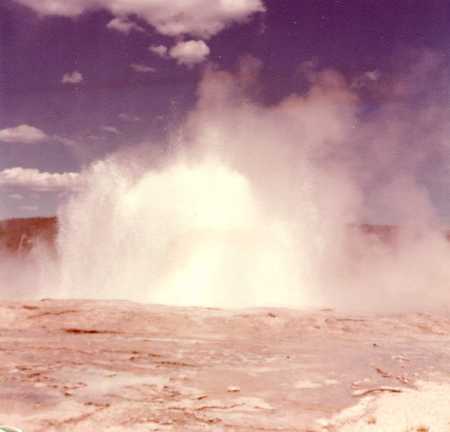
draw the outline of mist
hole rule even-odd
[[[271,306],[302,308],[329,307],[345,310],[392,312],[448,308],[450,297],[450,245],[443,234],[446,218],[435,191],[448,186],[450,109],[442,90],[447,84],[448,68],[437,54],[426,52],[408,62],[408,67],[389,78],[348,77],[335,70],[317,68],[311,63],[300,66],[298,75],[308,89],[267,105],[261,96],[261,62],[246,56],[232,74],[209,65],[199,86],[197,104],[181,123],[173,127],[162,152],[148,151],[147,158],[129,148],[91,165],[82,173],[79,191],[58,210],[59,229],[56,258],[42,249],[34,251],[27,261],[2,261],[0,277],[8,292],[31,297],[46,297],[124,299],[154,303],[233,308]],[[356,228],[363,223],[396,225],[395,235],[389,242]],[[434,76],[430,88],[424,85],[424,76]],[[380,108],[367,110],[367,98]],[[158,147],[158,143],[143,143],[143,148]],[[20,271],[20,281],[12,278]]]

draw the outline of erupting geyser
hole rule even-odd
[[[418,158],[413,147],[402,153],[397,141],[409,136],[415,113],[401,119],[391,118],[391,128],[382,128],[393,109],[361,118],[358,96],[342,75],[333,71],[316,72],[310,88],[303,96],[293,95],[268,108],[244,97],[249,81],[257,79],[258,64],[247,59],[246,77],[208,69],[200,85],[198,105],[169,138],[169,145],[152,160],[143,162],[131,154],[121,153],[95,163],[82,174],[79,191],[59,212],[58,256],[37,284],[39,296],[118,298],[169,304],[231,307],[265,306],[270,305],[298,307],[331,306],[345,308],[393,310],[442,306],[449,301],[450,247],[439,230],[438,218],[426,189],[416,178]],[[374,214],[381,220],[400,221],[401,226],[394,242],[386,246],[381,239],[350,229],[353,225],[372,219]],[[416,132],[419,137],[427,126],[422,120]],[[376,142],[391,143],[382,153]]]
[[[159,172],[149,172],[137,179],[128,179],[114,163],[103,163],[97,166],[91,180],[96,185],[69,205],[62,214],[62,230],[58,241],[61,248],[62,284],[68,294],[82,290],[103,297],[115,296],[171,304],[245,306],[261,303],[302,304],[302,289],[294,290],[293,286],[303,268],[293,259],[296,246],[287,224],[267,218],[255,199],[251,186],[245,177],[213,161],[206,161],[200,164],[177,163]]]

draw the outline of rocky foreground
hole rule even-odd
[[[26,432],[73,431],[348,431],[434,431],[450,431],[450,317],[420,314],[360,317],[340,314],[330,310],[304,312],[282,309],[261,309],[238,311],[141,305],[126,302],[64,301],[45,300],[31,303],[2,302],[0,308],[0,423],[21,428]]]

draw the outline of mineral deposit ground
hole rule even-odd
[[[131,431],[309,431],[444,432],[450,430],[450,316],[423,314],[379,315],[348,315],[329,310],[301,311],[285,309],[253,309],[229,311],[220,309],[180,308],[115,301],[69,300],[42,300],[30,302],[2,302],[0,308],[0,423],[18,427],[27,432],[102,431],[108,432]]]

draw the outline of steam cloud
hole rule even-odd
[[[199,87],[197,106],[171,136],[167,152],[152,156],[148,165],[128,154],[119,154],[95,163],[83,174],[84,188],[60,210],[57,265],[37,281],[40,296],[118,298],[170,304],[233,307],[275,305],[296,307],[329,306],[346,309],[391,311],[447,307],[450,297],[450,247],[442,232],[443,215],[436,210],[436,189],[444,189],[448,180],[450,108],[442,90],[448,87],[448,68],[436,53],[426,53],[413,60],[407,74],[394,74],[394,78],[370,80],[363,86],[359,77],[349,80],[337,71],[309,68],[302,78],[308,81],[308,90],[268,106],[258,101],[260,61],[246,57],[235,74],[208,68]],[[397,224],[400,228],[390,245],[353,227],[364,222]],[[363,102],[369,99],[383,108],[369,111]],[[423,76],[433,77],[432,86],[424,84]]]

